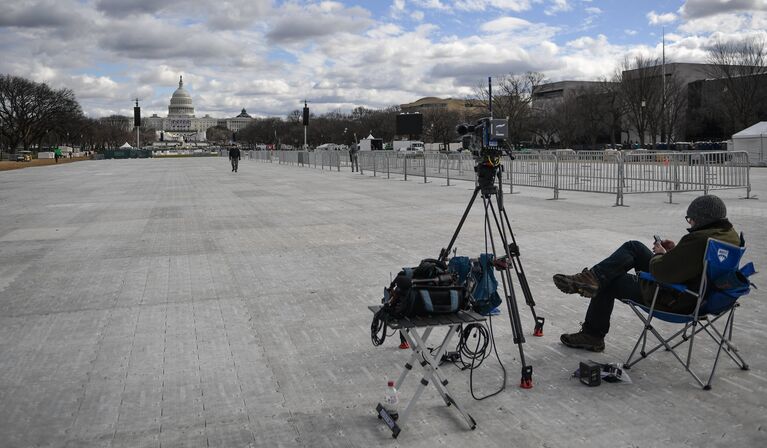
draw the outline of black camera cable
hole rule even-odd
[[[389,309],[388,305],[385,305],[375,313],[371,325],[371,339],[374,346],[379,346],[383,344],[387,336],[393,335],[396,331],[395,329],[391,335],[387,335],[388,326],[387,321]]]
[[[480,401],[499,394],[506,389],[507,381],[507,372],[498,354],[494,336],[494,332],[492,322],[492,314],[488,318],[488,328],[481,324],[470,324],[467,328],[473,325],[477,327],[477,342],[473,352],[468,349],[467,342],[471,332],[463,332],[459,344],[459,352],[461,355],[461,361],[464,365],[463,369],[469,368],[470,372],[470,393],[475,400]],[[474,391],[473,380],[473,373],[491,354],[487,348],[491,348],[501,368],[503,379],[501,387],[496,391],[481,397],[477,397]],[[489,228],[488,205],[490,198],[485,204],[485,230],[484,234],[485,242],[485,252],[489,251],[492,236],[488,242]],[[463,359],[464,356],[472,362],[468,365]],[[488,266],[483,266],[483,269],[493,269],[492,265]],[[494,243],[492,249],[495,254]],[[487,280],[487,276],[483,276]]]

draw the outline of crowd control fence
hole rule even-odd
[[[749,155],[744,151],[668,152],[636,151],[575,151],[567,149],[514,154],[514,159],[503,156],[503,177],[511,192],[518,186],[552,189],[554,199],[558,199],[561,191],[571,191],[609,194],[615,196],[615,205],[624,205],[625,195],[664,192],[672,203],[674,193],[701,191],[707,194],[712,190],[731,189],[745,189],[747,199],[751,194]],[[357,154],[360,173],[380,177],[402,176],[406,180],[413,178],[427,182],[431,179],[445,179],[448,186],[454,180],[475,181],[475,161],[469,153],[362,151]],[[246,151],[247,157],[266,162],[336,171],[351,167],[351,158],[348,150],[294,151]]]

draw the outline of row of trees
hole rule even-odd
[[[134,142],[136,137],[124,124],[124,117],[120,117],[116,120],[105,119],[99,120],[85,117],[71,89],[54,89],[44,83],[39,83],[20,77],[8,75],[0,75],[0,157],[4,151],[12,153],[19,149],[25,150],[46,148],[67,145],[78,147],[82,150],[98,150],[119,146],[126,142]],[[141,135],[142,143],[154,141],[154,130],[142,130]]]
[[[19,147],[27,150],[34,144],[38,143],[54,134],[63,135],[70,131],[69,123],[82,117],[82,111],[72,91],[68,89],[55,90],[43,83],[38,83],[19,77],[7,75],[1,75],[0,80],[0,149],[5,148],[12,151]]]
[[[308,146],[316,146],[330,142],[340,144],[352,145],[371,134],[386,141],[392,141],[396,136],[396,117],[401,111],[397,105],[382,109],[373,109],[358,107],[348,113],[336,111],[320,115],[311,115],[307,135]],[[252,145],[260,144],[289,145],[300,148],[304,142],[304,132],[300,110],[294,110],[286,119],[272,118],[257,119],[233,136],[237,142]],[[423,134],[413,137],[422,139],[427,142],[441,143],[446,145],[458,138],[455,129],[457,124],[467,118],[456,111],[442,110],[424,112],[424,121]],[[211,130],[207,131],[207,138],[211,140]],[[227,136],[215,134],[220,138]]]
[[[643,146],[676,141],[682,136],[689,139],[704,138],[726,139],[734,133],[767,118],[767,54],[763,40],[747,39],[739,42],[717,42],[709,50],[705,74],[710,79],[696,82],[697,95],[695,104],[688,103],[691,96],[688,80],[682,78],[679,72],[665,72],[663,61],[655,58],[642,57],[626,58],[612,76],[592,83],[583,83],[579,89],[565,90],[562,96],[550,100],[537,89],[546,81],[541,73],[510,74],[497,80],[493,90],[493,108],[495,117],[509,117],[512,142],[518,144],[528,141],[534,141],[546,147],[555,144],[566,147],[582,145],[595,146],[599,143],[619,144],[631,140]],[[489,105],[489,89],[482,86],[475,89],[475,99]]]
[[[307,142],[310,146],[316,146],[330,142],[351,145],[371,134],[385,140],[393,139],[395,131],[395,118],[400,108],[396,106],[378,110],[358,107],[348,113],[337,111],[319,115],[311,114],[308,127]],[[237,133],[235,138],[239,142],[253,145],[258,144],[291,145],[298,148],[304,144],[304,131],[302,121],[302,114],[300,110],[293,110],[285,119],[273,117],[254,120],[251,124]]]
[[[495,117],[509,117],[511,142],[517,145],[533,142],[547,148],[555,145],[565,147],[589,146],[594,148],[599,144],[617,145],[626,141],[630,133],[642,145],[668,141],[682,132],[686,102],[686,94],[682,80],[674,73],[663,73],[663,66],[660,60],[642,57],[625,59],[612,77],[580,84],[577,88],[562,87],[548,92],[539,89],[546,81],[542,73],[530,72],[521,75],[512,74],[497,80],[493,93],[493,108]],[[482,103],[489,103],[488,88],[478,87],[475,95]]]

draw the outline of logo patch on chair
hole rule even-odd
[[[727,258],[729,254],[729,251],[725,249],[720,248],[717,252],[717,255],[720,262],[724,262]]]

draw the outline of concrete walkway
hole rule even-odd
[[[473,187],[466,182],[446,188],[440,180],[429,184],[242,160],[239,174],[231,173],[226,158],[165,160],[106,160],[0,172],[0,446],[133,447],[345,446],[620,447],[688,446],[767,447],[767,307],[764,275],[754,279],[762,288],[744,299],[736,320],[736,340],[752,369],[740,372],[727,359],[719,368],[712,392],[702,391],[668,354],[644,361],[630,371],[635,384],[588,388],[569,378],[580,360],[624,361],[641,327],[627,307],[617,304],[605,353],[593,354],[564,348],[558,334],[577,330],[587,307],[585,299],[560,294],[549,280],[554,272],[572,273],[593,264],[628,238],[651,242],[653,233],[676,240],[685,232],[685,207],[696,194],[678,194],[670,205],[665,195],[627,196],[628,207],[612,207],[612,196],[565,192],[559,201],[548,200],[551,191],[522,188],[506,199],[539,313],[547,318],[544,338],[529,337],[524,349],[535,370],[533,390],[518,389],[519,366],[506,315],[493,320],[498,349],[509,374],[507,391],[480,403],[469,396],[469,374],[445,365],[452,390],[478,422],[477,431],[469,431],[453,410],[445,407],[433,389],[428,389],[397,442],[373,413],[389,379],[397,375],[407,355],[396,348],[396,336],[379,348],[370,343],[368,305],[377,303],[391,273],[438,253],[446,245]],[[744,191],[722,191],[732,222],[747,234],[748,259],[767,270],[766,200],[739,200]],[[477,256],[485,247],[480,214],[474,213],[457,244],[459,254]],[[498,366],[489,360],[473,377],[479,395],[495,390],[501,380]],[[767,170],[752,170],[753,193],[767,199]],[[522,309],[526,334],[533,332],[529,311]],[[401,392],[409,396],[415,380]]]

